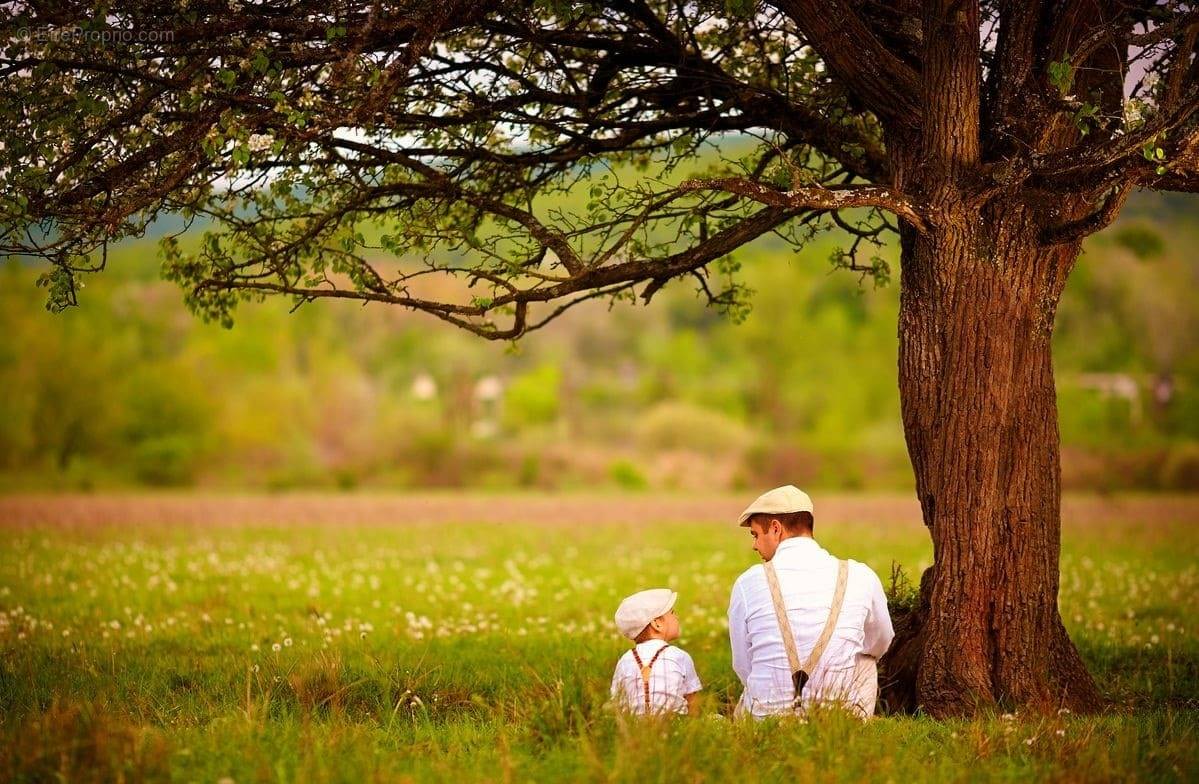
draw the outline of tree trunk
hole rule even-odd
[[[904,428],[923,514],[934,544],[934,566],[922,576],[920,608],[897,624],[897,640],[884,661],[886,699],[891,707],[921,708],[937,716],[966,714],[988,705],[1043,711],[1097,709],[1101,696],[1062,626],[1058,609],[1060,512],[1059,439],[1051,351],[1052,326],[1061,288],[1078,252],[1077,245],[1047,249],[1036,242],[1036,225],[1020,204],[995,204],[982,214],[958,213],[927,235],[904,232],[902,248],[899,379]]]

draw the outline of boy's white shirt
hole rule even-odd
[[[868,566],[851,560],[843,606],[834,633],[804,691],[805,705],[817,698],[873,707],[878,680],[868,684],[863,677],[873,663],[863,657],[879,658],[887,649],[894,634],[881,581]],[[794,689],[789,665],[763,566],[758,564],[745,571],[733,585],[728,615],[733,666],[743,686],[740,708],[758,716],[790,712]],[[806,661],[828,618],[835,588],[838,560],[808,537],[794,537],[782,540],[772,560],[778,578],[801,661]]]
[[[653,663],[650,676],[650,711],[656,713],[671,712],[686,713],[688,707],[684,696],[701,690],[702,685],[689,654],[671,643]],[[639,668],[630,649],[618,660],[611,683],[611,695],[614,702],[621,708],[637,714],[645,713],[645,703],[643,682]],[[658,650],[668,644],[661,640],[648,640],[634,646],[643,663],[649,663]]]

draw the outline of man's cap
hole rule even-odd
[[[677,593],[665,588],[659,588],[640,591],[624,599],[619,606],[615,614],[616,626],[622,635],[634,640],[651,621],[668,612],[675,605]]]
[[[813,513],[813,506],[811,498],[803,491],[792,485],[786,485],[771,490],[761,495],[743,511],[738,520],[740,526],[748,526],[750,517],[756,514],[781,514],[799,512],[805,512]]]

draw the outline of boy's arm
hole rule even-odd
[[[703,686],[695,667],[692,657],[684,651],[679,650],[682,655],[683,677],[682,688],[684,698],[686,702],[688,715],[697,715],[697,701]]]

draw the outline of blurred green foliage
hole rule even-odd
[[[557,365],[547,363],[517,373],[508,385],[504,400],[503,410],[505,423],[513,429],[553,423],[558,418],[560,405],[559,397],[562,378],[561,370]]]
[[[299,487],[419,486],[689,488],[743,487],[781,481],[850,489],[907,487],[911,481],[900,420],[896,382],[897,284],[876,288],[827,262],[842,237],[827,234],[797,254],[775,239],[765,239],[737,254],[740,282],[754,290],[752,313],[740,324],[702,305],[689,279],[668,284],[649,307],[586,305],[512,347],[486,342],[417,314],[334,302],[292,308],[283,300],[242,308],[232,331],[198,321],[184,310],[181,291],[159,279],[154,240],[120,246],[110,254],[108,272],[91,280],[81,307],[49,315],[34,284],[39,269],[10,262],[0,272],[0,478],[5,487],[84,488],[136,485]],[[1174,489],[1199,487],[1199,311],[1191,294],[1199,277],[1193,202],[1145,195],[1131,203],[1125,221],[1089,241],[1061,304],[1055,341],[1065,481],[1068,487]],[[896,270],[899,262],[893,244],[880,254]]]

